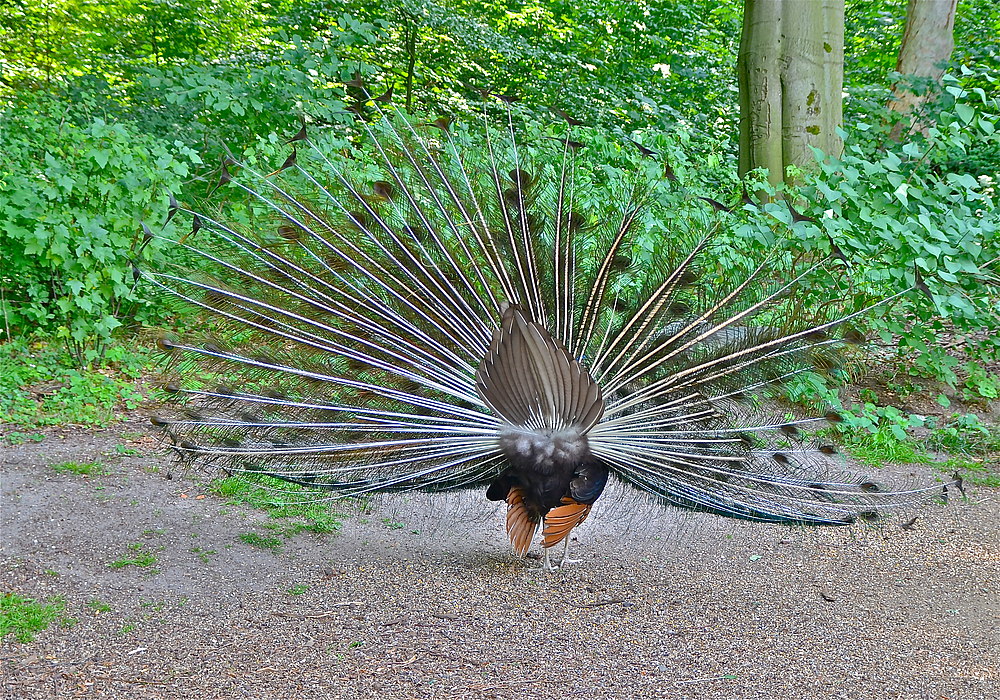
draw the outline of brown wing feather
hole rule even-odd
[[[577,502],[571,498],[567,497],[562,500],[563,504],[549,511],[545,516],[543,534],[543,547],[549,548],[563,541],[575,527],[583,523],[591,511],[591,505]]]
[[[506,529],[515,552],[522,557],[526,555],[538,526],[537,516],[531,515],[524,503],[524,491],[521,487],[515,486],[510,489],[506,499],[508,506],[506,522]]]

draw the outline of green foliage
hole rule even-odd
[[[359,43],[344,54],[345,60],[357,62],[360,71],[373,73],[373,83],[381,91],[393,85],[400,102],[409,108],[467,114],[478,99],[478,88],[486,88],[495,93],[530,97],[539,115],[551,103],[589,123],[622,126],[628,131],[652,123],[661,126],[682,124],[706,134],[720,119],[731,124],[735,113],[735,74],[733,67],[741,14],[740,0],[657,3],[593,0],[571,3],[556,1],[528,4],[515,0],[501,2],[408,0],[394,3],[346,1],[335,10],[324,4],[297,6],[286,19],[307,40],[329,33],[320,28],[334,24],[338,11],[383,28],[385,39],[377,43]]]
[[[991,266],[1000,252],[996,195],[993,178],[948,170],[938,161],[953,152],[965,153],[1000,140],[1000,109],[996,98],[989,98],[980,88],[968,93],[956,79],[946,78],[947,91],[953,99],[941,106],[924,139],[916,135],[887,149],[883,135],[849,142],[842,159],[827,159],[811,194],[819,209],[833,212],[823,228],[835,244],[868,279],[854,281],[878,294],[903,286],[899,282],[919,288],[888,313],[875,316],[874,326],[885,342],[898,336],[900,346],[908,351],[913,367],[926,375],[956,386],[955,362],[935,340],[945,328],[998,328],[996,275]],[[988,354],[1000,350],[1000,340],[995,333],[985,344]],[[864,260],[878,260],[878,270],[865,270]],[[876,158],[869,157],[880,148],[883,152]]]
[[[929,463],[933,460],[911,440],[908,430],[925,426],[925,419],[921,416],[905,414],[894,406],[881,407],[869,402],[839,412],[844,422],[835,429],[836,437],[849,453],[861,461],[875,467],[880,467],[887,463]]]
[[[886,0],[876,3],[865,0],[847,0],[845,10],[845,81],[847,89],[853,99],[879,85],[884,90],[893,81],[898,53],[904,32],[908,0]],[[1000,51],[1000,7],[996,3],[962,0],[958,3],[954,29],[955,49],[952,59],[952,65],[995,65]]]
[[[329,534],[340,530],[342,516],[333,510],[329,502],[310,500],[315,494],[301,487],[285,483],[270,477],[259,477],[251,481],[237,476],[214,480],[209,487],[210,492],[228,499],[233,505],[247,505],[267,512],[270,518],[282,521],[278,527],[283,536],[287,538],[302,532],[317,534]]]
[[[37,426],[58,423],[104,425],[142,399],[125,378],[137,378],[147,359],[107,340],[133,324],[160,323],[176,311],[134,284],[132,259],[153,267],[185,263],[183,251],[143,239],[139,221],[158,231],[170,192],[192,206],[218,182],[217,166],[227,149],[266,173],[289,153],[285,141],[304,121],[331,134],[331,151],[349,154],[362,181],[366,173],[361,131],[344,108],[361,94],[344,83],[358,71],[374,93],[394,87],[397,103],[469,124],[478,120],[479,88],[524,98],[515,113],[525,149],[545,167],[555,167],[559,156],[550,139],[565,134],[565,124],[547,108],[556,105],[590,125],[573,130],[586,145],[581,158],[581,205],[601,206],[629,170],[647,182],[660,181],[665,159],[680,180],[653,186],[654,207],[635,255],[648,262],[668,251],[673,239],[699,235],[719,220],[726,231],[707,279],[715,283],[769,254],[788,269],[810,265],[836,247],[849,261],[813,273],[806,304],[842,303],[855,310],[914,285],[922,286],[876,313],[871,335],[895,346],[916,374],[944,381],[965,401],[997,400],[1000,379],[979,363],[1000,351],[995,260],[998,254],[996,191],[1000,158],[996,68],[1000,4],[962,1],[956,19],[956,62],[943,91],[919,82],[911,87],[934,95],[919,117],[928,129],[895,143],[887,137],[898,117],[883,109],[893,83],[910,84],[892,73],[905,16],[906,0],[847,2],[847,149],[786,197],[820,224],[794,219],[781,201],[716,217],[695,194],[735,202],[743,185],[735,178],[736,54],[742,6],[739,0],[658,3],[597,0],[398,2],[209,0],[55,0],[39,4],[16,2],[0,18],[0,243],[0,315],[8,344],[0,348],[0,422]],[[853,431],[899,436],[911,427],[910,418],[871,403],[848,410]],[[836,371],[798,377],[789,389],[791,399],[818,408],[838,404]],[[259,213],[232,187],[213,194],[230,219],[250,224]],[[940,335],[984,328],[968,362],[945,353]],[[317,533],[337,529],[334,513],[275,516]],[[35,331],[61,339],[70,354],[24,340]],[[640,159],[627,137],[657,151],[656,159]],[[978,440],[975,427],[950,425],[965,440]],[[5,437],[14,444],[31,434],[14,432]]]
[[[974,414],[955,414],[949,420],[940,425],[934,426],[927,442],[928,446],[932,448],[962,455],[985,456],[996,453],[1000,453],[1000,430],[992,429],[986,425]]]
[[[265,17],[258,12],[257,3],[251,0],[56,0],[41,2],[15,2],[6,3],[0,19],[0,89],[24,91],[54,85],[82,74],[104,72],[121,80],[143,63],[161,64],[224,55],[235,47],[251,45],[265,36]]]
[[[894,70],[904,30],[907,0],[884,0],[879,3],[872,3],[865,0],[849,0],[845,5],[845,82],[852,98],[869,86],[886,85],[890,73]]]
[[[65,607],[64,601],[57,599],[47,604],[38,602],[11,592],[0,595],[0,640],[4,639],[9,635],[13,635],[18,642],[29,643],[33,641],[35,632],[47,629],[49,625]]]
[[[218,553],[214,550],[208,550],[197,547],[193,547],[190,551],[197,556],[200,561],[205,564],[210,563],[210,557]]]
[[[0,244],[6,259],[0,274],[0,304],[6,338],[34,332],[51,333],[63,340],[81,364],[99,357],[113,330],[123,324],[154,320],[146,299],[136,294],[131,260],[146,260],[148,265],[163,263],[158,241],[144,241],[139,220],[158,218],[164,213],[167,195],[189,175],[191,164],[199,162],[196,152],[180,144],[168,148],[167,143],[122,124],[110,124],[97,117],[79,124],[70,120],[72,109],[44,100],[17,104],[0,113],[0,130],[4,145],[0,153]]]
[[[5,368],[0,374],[0,422],[25,426],[43,426],[69,423],[82,425],[105,426],[116,420],[122,411],[135,409],[144,398],[133,383],[143,372],[149,361],[148,352],[123,343],[112,346],[100,366],[78,369],[74,358],[64,349],[54,343],[33,343],[26,339],[17,339],[0,346],[0,363]]]
[[[111,606],[103,602],[98,599],[93,599],[88,601],[86,605],[90,608],[96,613],[110,612]]]
[[[1000,488],[1000,472],[996,472],[996,463],[986,460],[980,461],[964,456],[932,464],[934,468],[944,474],[951,475],[958,471],[966,482],[979,486],[993,488]]]
[[[130,89],[130,97],[136,106],[132,113],[138,127],[153,132],[169,129],[188,143],[207,142],[212,145],[206,158],[212,161],[222,157],[228,147],[238,149],[258,138],[280,133],[286,139],[300,129],[305,114],[314,122],[345,126],[353,122],[353,116],[345,110],[344,84],[360,66],[357,62],[347,63],[341,56],[354,44],[377,44],[380,30],[373,24],[362,24],[345,17],[332,35],[307,42],[297,36],[288,37],[281,33],[261,50],[234,56],[226,62],[204,65],[146,69]]]
[[[50,85],[64,76],[78,73],[91,67],[93,52],[80,48],[92,46],[94,38],[91,26],[91,10],[96,10],[97,3],[90,3],[83,0],[57,0],[53,2],[4,2],[4,11],[0,17],[0,90],[21,90]]]
[[[1000,487],[1000,474],[996,470],[995,456],[1000,453],[1000,433],[981,422],[975,414],[953,415],[950,420],[941,423],[933,417],[905,414],[893,407],[877,407],[869,403],[840,413],[845,421],[836,431],[836,438],[852,456],[867,464],[877,468],[889,463],[926,464],[949,476],[958,472],[969,482],[981,486]],[[921,441],[915,438],[908,432],[915,428],[930,428],[928,436]],[[949,456],[941,462],[940,457],[928,453],[927,449],[947,452]]]
[[[989,399],[994,400],[1000,397],[1000,375],[989,372],[979,364],[969,362],[965,366],[965,377],[963,389],[963,398],[967,401],[976,401],[982,399]]]
[[[44,434],[38,433],[28,433],[20,431],[12,431],[3,435],[3,440],[10,445],[18,445],[23,444],[28,441],[35,442],[42,442],[45,438]]]
[[[907,439],[907,430],[925,425],[923,417],[912,414],[907,415],[894,406],[880,407],[866,401],[861,407],[855,406],[852,411],[842,412],[843,424],[848,432],[884,433],[890,435],[898,441],[902,442]]]
[[[670,146],[660,151],[691,188],[734,186],[732,140],[736,104],[733,66],[742,4],[697,0],[663,5],[599,0],[536,3],[463,1],[444,4],[421,0],[398,3],[306,3],[289,0],[263,5],[241,0],[151,2],[122,0],[96,4],[74,0],[56,0],[41,7],[22,5],[4,21],[8,84],[19,86],[23,97],[12,101],[3,114],[5,141],[0,170],[12,173],[0,182],[0,244],[12,252],[12,262],[0,275],[7,337],[38,329],[62,336],[82,364],[98,355],[117,324],[155,321],[166,309],[152,305],[132,279],[131,258],[142,257],[147,265],[162,265],[165,253],[155,240],[144,246],[137,221],[160,222],[168,190],[183,198],[203,193],[215,178],[200,167],[202,159],[214,165],[228,147],[247,156],[278,152],[280,141],[297,130],[301,117],[351,134],[352,120],[343,105],[359,95],[343,84],[357,71],[366,76],[373,92],[393,87],[405,105],[472,116],[479,89],[528,95],[525,119],[536,121],[550,103],[603,128],[588,134],[588,147],[606,154],[604,140],[631,135],[657,148],[657,131],[670,131]],[[879,67],[889,60],[885,36],[898,36],[904,7],[900,1],[878,9],[851,2],[848,13],[860,56],[878,56]],[[995,11],[962,9],[960,21],[970,37],[995,24]],[[873,150],[867,146],[847,156],[865,160]],[[180,144],[203,144],[200,156]],[[692,154],[699,158],[696,169],[683,166]],[[152,134],[171,134],[172,143]],[[881,68],[869,75],[885,79]]]
[[[265,36],[264,19],[257,11],[257,2],[249,0],[103,0],[104,14],[99,25],[102,42],[97,48],[104,51],[106,56],[124,61],[146,60],[156,64],[175,63],[183,59],[224,55],[237,46],[248,46]]]
[[[276,553],[280,548],[283,542],[275,537],[265,537],[252,532],[239,535],[240,541],[251,546],[270,550]]]
[[[825,256],[843,257],[843,264],[821,266],[811,274],[804,294],[805,304],[845,303],[848,310],[859,311],[898,293],[901,297],[864,318],[883,343],[896,343],[905,362],[918,373],[956,387],[960,378],[959,363],[938,340],[941,333],[986,329],[976,351],[987,359],[1000,352],[1000,290],[995,265],[1000,253],[1000,209],[997,205],[996,175],[952,170],[955,156],[1000,144],[1000,102],[981,87],[967,88],[967,80],[989,81],[1000,96],[1000,78],[966,69],[962,78],[946,76],[944,96],[923,113],[926,135],[915,133],[899,143],[887,138],[896,117],[882,108],[845,135],[845,153],[837,158],[817,152],[821,168],[816,174],[802,173],[803,186],[783,193],[785,200],[747,208],[743,223],[736,228],[733,246],[744,245],[741,254],[758,260],[764,250],[776,248],[789,260],[797,259],[803,270]],[[975,391],[996,392],[995,379],[973,366],[963,369]],[[785,201],[791,201],[802,216],[794,217]]]
[[[901,438],[892,429],[898,425],[890,422],[886,428],[877,428],[874,432],[862,431],[855,432],[845,435],[842,439],[842,443],[849,453],[864,463],[874,467],[881,467],[888,463],[932,463],[931,458],[916,448],[912,443],[907,440],[905,435]]]

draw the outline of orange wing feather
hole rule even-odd
[[[506,499],[508,506],[506,521],[506,529],[515,552],[522,557],[526,555],[538,526],[538,522],[535,518],[527,509],[524,503],[524,492],[522,488],[515,486],[510,489]]]
[[[549,511],[545,518],[545,525],[543,531],[543,547],[549,548],[563,541],[570,533],[572,529],[584,522],[591,511],[591,505],[580,503],[569,497],[565,497],[561,500],[563,504]]]

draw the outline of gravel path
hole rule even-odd
[[[502,513],[475,493],[438,501],[419,496],[375,503],[364,512],[346,512],[341,532],[330,535],[297,534],[274,552],[242,542],[240,533],[267,533],[268,515],[213,496],[140,436],[141,426],[99,432],[60,430],[35,443],[1,449],[0,589],[43,600],[62,596],[68,624],[53,624],[30,644],[0,641],[0,694],[4,698],[108,697],[119,698],[623,698],[996,698],[1000,691],[1000,493],[973,489],[967,501],[924,508],[911,530],[892,522],[876,530],[812,530],[739,524],[707,515],[668,512],[613,497],[579,530],[578,564],[551,575],[539,571],[537,558],[522,563],[509,556],[501,529]],[[90,477],[56,472],[51,465],[68,461],[105,463],[112,474]],[[139,545],[158,559],[151,567],[109,567]]]

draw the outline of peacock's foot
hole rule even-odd
[[[544,551],[543,562],[543,570],[548,573],[553,573],[559,569],[566,560],[562,559],[559,564],[553,564],[550,557],[550,551],[547,547]]]
[[[544,552],[543,563],[543,570],[548,573],[554,572],[556,567],[554,567],[551,561],[549,554],[549,550],[545,548]]]

